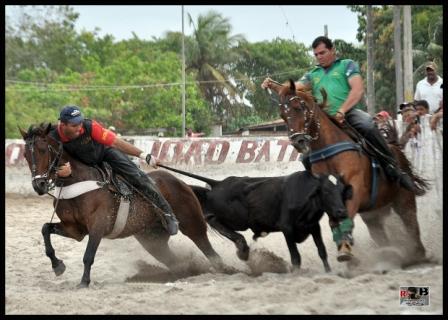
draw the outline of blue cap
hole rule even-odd
[[[70,105],[69,106],[65,106],[60,113],[59,121],[60,120],[66,122],[77,124],[81,123],[84,119],[84,118],[78,106]]]

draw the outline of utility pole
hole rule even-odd
[[[324,25],[324,36],[327,37],[328,37],[328,26],[326,25]]]
[[[404,99],[407,101],[413,101],[413,71],[412,48],[412,35],[411,12],[411,5],[403,5],[403,35],[404,65],[404,71],[403,75],[404,79]]]
[[[401,34],[401,6],[397,5],[393,5],[393,14],[394,36],[394,55],[395,65],[396,87],[396,97],[395,108],[392,110],[394,114],[397,110],[396,106],[397,107],[400,103],[404,101],[403,94],[403,76],[402,57]]]
[[[186,123],[186,119],[185,100],[185,50],[184,21],[184,7],[182,4],[182,137],[185,137]]]
[[[376,114],[375,101],[374,76],[374,54],[373,31],[373,27],[372,6],[367,4],[367,31],[366,35],[367,45],[367,109],[368,113],[372,114]]]

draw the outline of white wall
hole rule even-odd
[[[210,172],[219,172],[219,177],[224,178],[231,175],[240,176],[267,176],[284,175],[304,169],[299,159],[299,154],[289,143],[287,137],[245,137],[195,138],[191,139],[146,137],[138,136],[129,136],[124,138],[133,139],[136,146],[157,156],[167,165],[201,175],[205,175]],[[429,180],[436,193],[437,204],[442,208],[443,169],[443,139],[440,130],[434,131],[430,130],[428,118],[423,118],[422,123],[422,134],[416,139],[410,140],[405,149],[406,154],[413,164],[418,174]],[[23,156],[24,148],[24,143],[22,139],[6,139],[5,144],[5,192],[33,193],[30,178],[30,171]],[[397,127],[401,133],[405,130],[401,121],[397,121]],[[143,166],[143,170],[149,170],[148,166]],[[184,180],[185,176],[176,175]]]

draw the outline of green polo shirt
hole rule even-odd
[[[352,76],[360,74],[359,67],[353,60],[347,59],[336,59],[332,65],[327,70],[318,65],[313,69],[304,75],[299,81],[300,82],[307,86],[311,84],[312,92],[313,96],[317,99],[318,102],[322,102],[323,98],[320,89],[325,88],[327,95],[327,103],[328,107],[327,112],[332,116],[336,114],[340,107],[346,99],[351,89],[348,81]],[[362,100],[353,107],[357,108],[364,109]]]

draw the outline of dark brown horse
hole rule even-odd
[[[346,202],[349,217],[353,220],[354,216],[358,212],[365,223],[373,240],[380,246],[388,245],[389,241],[384,228],[384,219],[392,207],[399,216],[413,242],[409,250],[408,261],[402,264],[409,264],[425,260],[425,249],[421,241],[419,226],[416,213],[416,194],[401,187],[396,183],[389,181],[384,174],[373,167],[371,158],[357,147],[350,136],[333,120],[324,111],[326,100],[326,95],[323,91],[324,103],[318,104],[310,93],[296,90],[294,81],[290,79],[289,83],[281,84],[273,82],[271,87],[279,96],[279,104],[280,114],[287,125],[290,142],[298,151],[308,155],[311,162],[311,171],[316,174],[327,173],[342,175],[345,183],[351,185],[353,189],[353,197]],[[401,169],[410,175],[416,185],[417,195],[423,195],[428,188],[426,181],[415,174],[412,170],[412,166],[398,146],[389,145]],[[349,221],[350,225],[344,233],[341,243],[338,249],[342,261],[351,259],[352,232],[353,224]],[[330,222],[333,232],[337,226]]]
[[[72,198],[56,200],[59,195],[56,191],[53,204],[57,215],[61,222],[57,223],[45,223],[42,228],[46,252],[51,261],[53,270],[58,277],[65,271],[65,264],[56,257],[50,239],[51,233],[81,241],[87,234],[89,238],[83,260],[84,264],[84,272],[79,287],[87,287],[90,282],[90,271],[98,247],[103,237],[110,237],[114,228],[121,197],[110,189],[110,184],[106,184],[100,188]],[[25,157],[31,170],[33,188],[40,195],[47,193],[51,181],[61,182],[61,178],[56,178],[55,171],[59,163],[71,162],[72,176],[62,179],[63,186],[72,186],[76,183],[88,181],[103,181],[104,178],[98,169],[87,166],[64,152],[61,144],[47,135],[52,125],[47,126],[32,127],[26,132],[19,128],[26,143],[25,148]],[[207,236],[207,226],[203,216],[200,204],[191,189],[184,183],[166,171],[154,171],[148,174],[153,179],[176,214],[181,232],[192,240],[218,270],[225,269],[219,256],[212,247]],[[115,233],[112,238],[123,238],[133,235],[145,249],[158,260],[169,267],[173,267],[178,261],[167,244],[169,237],[155,208],[137,192],[130,196],[129,215],[119,234]]]

